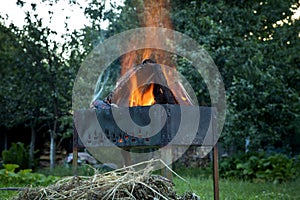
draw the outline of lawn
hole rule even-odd
[[[244,181],[234,180],[227,180],[221,179],[219,184],[220,190],[220,199],[225,200],[255,200],[275,200],[296,199],[300,200],[300,180],[293,181],[291,182],[278,184],[270,183],[253,183]],[[188,177],[184,177],[190,182],[194,192],[200,196],[201,200],[209,200],[213,199],[213,180],[206,178]],[[178,178],[175,178],[174,181],[176,190],[181,193],[189,189],[189,186]]]
[[[278,184],[270,183],[253,183],[244,181],[232,180],[228,180],[220,179],[220,199],[225,200],[243,200],[247,199],[252,200],[271,200],[269,199],[276,200],[295,199],[300,199],[300,192],[299,188],[300,184],[300,179],[291,182]],[[190,182],[194,192],[201,197],[201,200],[209,200],[213,199],[213,183],[212,178],[194,177],[183,177]],[[191,189],[186,183],[178,178],[174,178],[175,187],[179,194],[184,193],[184,191]],[[11,199],[17,192],[13,191],[0,191],[0,199]],[[8,187],[8,185],[2,185],[0,182],[0,187]],[[19,186],[23,186],[21,185],[14,185],[14,187]]]

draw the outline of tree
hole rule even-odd
[[[227,121],[223,135],[223,141],[229,148],[231,144],[237,145],[240,150],[244,150],[244,142],[246,138],[251,138],[250,148],[255,149],[281,148],[289,151],[288,136],[295,133],[289,128],[294,120],[299,119],[299,85],[295,82],[299,73],[297,53],[299,49],[299,37],[296,30],[300,21],[291,19],[292,12],[291,7],[299,7],[299,1],[281,1],[277,2],[269,1],[262,2],[258,1],[245,1],[237,2],[223,1],[197,2],[175,3],[174,24],[178,30],[187,34],[199,41],[210,53],[217,65],[224,79],[227,95],[228,110]],[[281,25],[276,25],[282,20],[286,21]]]
[[[39,112],[44,123],[46,123],[49,128],[50,140],[50,169],[54,169],[55,163],[56,139],[64,127],[61,127],[62,122],[66,120],[69,121],[66,117],[71,117],[70,109],[71,105],[71,90],[72,85],[71,83],[74,71],[67,63],[63,57],[63,55],[60,51],[60,44],[50,38],[58,34],[47,27],[43,26],[43,21],[36,14],[34,18],[27,12],[27,23],[23,28],[21,37],[23,42],[24,47],[29,53],[28,57],[32,59],[30,63],[35,65],[28,67],[31,69],[30,73],[31,77],[36,72],[37,76],[32,80],[34,83],[33,89],[30,94],[31,97],[40,98],[33,101],[44,102],[40,105],[33,105]],[[35,71],[37,65],[39,69]],[[33,92],[37,92],[36,96]]]
[[[26,12],[26,23],[21,30],[12,25],[8,29],[1,25],[4,37],[10,37],[9,43],[3,46],[0,56],[4,58],[2,64],[1,71],[3,90],[1,90],[1,96],[3,96],[4,103],[3,112],[6,115],[1,115],[4,119],[1,125],[9,128],[23,123],[31,127],[30,159],[33,160],[33,154],[35,146],[35,136],[39,126],[43,127],[48,126],[49,130],[51,144],[50,157],[52,169],[55,163],[55,155],[56,139],[59,134],[64,139],[64,134],[60,131],[66,131],[66,127],[72,127],[71,104],[71,95],[73,83],[77,66],[70,66],[64,56],[65,50],[70,48],[66,48],[67,44],[58,44],[53,38],[57,33],[43,24],[43,20],[35,13],[36,5],[32,4],[32,10]]]
[[[24,51],[20,43],[19,36],[20,32],[18,28],[12,25],[8,28],[1,25],[3,31],[5,42],[1,43],[7,45],[7,46],[1,49],[1,55],[2,60],[1,67],[1,77],[2,82],[1,84],[2,88],[1,93],[3,103],[2,122],[2,126],[9,128],[17,125],[23,123],[31,128],[30,158],[31,162],[29,163],[33,163],[34,146],[35,138],[35,130],[38,123],[39,118],[39,114],[38,107],[40,102],[33,98],[34,96],[23,95],[34,91],[32,82],[28,82],[29,76],[35,76],[35,74],[26,67],[25,66],[30,62],[28,57]]]

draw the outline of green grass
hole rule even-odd
[[[300,199],[300,179],[286,183],[277,184],[271,183],[253,183],[245,181],[235,180],[227,180],[221,179],[219,185],[220,195],[220,199],[225,200],[271,200],[269,199],[275,200],[296,199],[294,200]],[[193,191],[203,200],[209,200],[213,199],[213,182],[212,178],[208,179],[199,178],[195,177],[185,177],[191,184]],[[174,178],[174,181],[176,190],[179,194],[183,193],[191,188],[187,184],[178,178]]]
[[[3,200],[10,199],[17,194],[19,193],[16,191],[0,190],[0,200]],[[11,185],[7,185],[0,182],[0,188],[13,187],[24,187],[24,185],[17,184]]]

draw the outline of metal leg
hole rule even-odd
[[[216,143],[213,149],[213,176],[214,192],[214,200],[219,200],[219,182],[218,165],[218,150],[217,143]]]
[[[76,130],[75,126],[74,124],[73,131],[73,159],[72,163],[73,167],[73,175],[76,176],[77,174],[77,168],[78,162],[77,164],[78,158],[78,134]]]
[[[167,163],[172,163],[173,156],[172,152],[172,148],[170,147],[165,147],[165,151],[162,151],[163,154],[161,155],[163,160]],[[171,171],[165,167],[164,166],[161,170],[161,172],[162,176],[163,176],[168,179],[172,181],[173,177],[173,175]],[[172,170],[172,164],[171,164],[169,166]]]
[[[122,149],[121,153],[124,160],[124,161],[123,165],[126,166],[130,166],[132,164],[131,160],[131,156],[130,151],[129,153],[130,148],[127,148],[123,150]]]

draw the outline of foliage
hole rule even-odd
[[[258,153],[247,153],[243,155],[229,157],[225,159],[220,162],[220,173],[221,177],[228,178],[237,178],[245,180],[251,180],[257,182],[274,182],[274,183],[287,181],[299,177],[299,172],[300,170],[299,165],[299,161],[295,162],[295,158],[289,158],[285,155],[281,154],[266,155],[268,154],[262,152]]]
[[[282,1],[277,2],[269,1],[234,2],[226,1],[184,2],[174,1],[173,6],[174,24],[177,30],[186,34],[198,41],[211,55],[223,76],[226,89],[227,101],[227,120],[223,134],[223,141],[228,149],[234,145],[240,150],[244,150],[244,142],[246,138],[250,138],[250,149],[268,149],[269,147],[282,148],[295,151],[296,145],[290,146],[291,138],[295,138],[296,133],[294,120],[299,119],[299,88],[299,59],[296,54],[299,50],[299,38],[297,28],[300,22],[291,18],[292,13],[290,9],[292,6],[299,7],[299,3],[295,1]],[[286,20],[279,26],[281,20]],[[188,79],[192,82],[197,79]]]
[[[0,181],[2,184],[9,185],[20,185],[20,184],[24,185],[39,186],[43,185],[47,185],[54,182],[58,180],[58,177],[52,176],[46,176],[42,174],[34,173],[33,174],[31,169],[23,169],[16,173],[15,169],[19,168],[19,166],[15,164],[4,164],[4,169],[0,169]]]
[[[4,164],[3,166],[6,171],[6,173],[11,172],[15,172],[16,169],[19,168],[19,165],[15,164]]]
[[[12,143],[12,145],[9,150],[4,150],[2,153],[3,160],[4,164],[10,164],[10,163],[18,165],[20,168],[21,169],[27,169],[29,166],[29,152],[28,148],[25,148],[23,143],[17,142],[19,143]]]
[[[51,164],[54,164],[54,155],[56,143],[56,138],[59,137],[63,139],[70,136],[70,127],[72,127],[71,104],[72,88],[76,70],[79,66],[79,63],[70,66],[64,55],[70,54],[72,46],[68,47],[67,44],[61,44],[52,38],[57,37],[57,32],[44,25],[45,19],[39,17],[36,11],[36,4],[31,4],[32,10],[26,10],[25,24],[21,30],[12,24],[8,29],[1,22],[0,31],[0,38],[6,42],[1,43],[0,53],[1,59],[1,89],[0,96],[4,106],[1,109],[1,122],[0,127],[10,128],[23,124],[31,127],[31,158],[34,151],[35,135],[42,127],[48,127],[48,133],[51,139]],[[48,12],[50,21],[54,12]],[[17,4],[22,7],[24,4]]]

